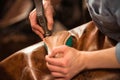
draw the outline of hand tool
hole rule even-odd
[[[45,33],[44,36],[45,37],[49,36],[53,33],[49,30],[48,30],[46,18],[44,12],[44,10],[42,0],[34,0],[36,8],[37,16],[38,23],[43,29]],[[73,44],[72,37],[71,35],[66,42],[66,45],[72,47]],[[46,48],[47,50],[47,48],[46,44],[44,44]]]
[[[34,0],[34,1],[36,8],[37,17],[38,23],[43,29],[45,33],[44,36],[45,37],[49,36],[53,33],[49,30],[48,30],[46,17],[45,17],[43,5],[42,0]]]

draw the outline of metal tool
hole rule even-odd
[[[34,1],[36,8],[37,16],[38,24],[43,28],[44,32],[45,32],[44,37],[50,36],[52,34],[50,30],[48,30],[46,17],[45,17],[43,5],[42,0],[34,0]]]

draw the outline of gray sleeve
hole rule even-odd
[[[116,46],[116,57],[119,63],[120,63],[120,41]]]
[[[115,16],[116,21],[119,26],[120,29],[120,3],[119,5],[120,1],[120,0],[116,0],[109,2],[111,1],[107,0],[108,6],[110,11],[113,16],[114,18]]]

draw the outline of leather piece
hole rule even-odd
[[[45,54],[47,54],[47,53],[44,47],[43,42],[39,42],[41,43],[38,43],[29,47],[19,51],[15,53],[7,58],[0,62],[0,79],[3,80],[45,80],[47,78],[49,80],[53,80],[52,76],[50,76],[50,73],[46,66],[45,59]],[[8,77],[5,77],[6,76]]]
[[[11,1],[9,1],[13,4],[10,4],[8,3],[10,2],[6,1],[6,4],[9,4],[7,7],[8,7],[10,8],[5,11],[8,11],[4,13],[3,11],[4,14],[4,16],[0,21],[0,23],[1,27],[0,28],[5,28],[8,26],[9,26],[18,22],[28,17],[27,15],[28,15],[31,10],[33,6],[33,4],[31,0],[24,0],[24,2],[20,0],[13,0],[13,2]]]
[[[0,62],[0,79],[3,80],[54,80],[52,76],[51,77],[50,72],[46,66],[45,57],[46,54],[48,54],[44,46],[44,42],[40,42],[21,50],[17,52]],[[108,38],[105,36],[96,28],[94,23],[92,22],[90,22],[83,25],[73,29],[69,31],[72,36],[74,36],[74,42],[73,40],[74,46],[72,46],[79,50],[83,50],[90,51],[102,49],[107,48],[114,46],[115,45],[112,45]],[[87,70],[82,72],[75,76],[72,80],[120,80],[120,69],[103,69],[97,70],[97,69],[95,70]],[[62,36],[61,39],[61,41],[66,41],[64,37],[63,40],[62,40]],[[61,35],[58,36],[58,40]],[[57,43],[56,45],[61,45]],[[49,40],[48,43],[50,42]],[[63,42],[61,43],[64,44]]]
[[[71,35],[70,34],[68,31],[61,31],[59,32],[58,32],[54,35],[44,38],[44,40],[43,40],[46,45],[48,52],[49,55],[51,51],[54,47],[56,47],[61,45],[65,45],[66,43],[66,42]]]

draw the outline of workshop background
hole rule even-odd
[[[0,0],[0,61],[1,61],[15,52],[19,50],[34,44],[41,41],[41,40],[31,29],[30,23],[29,20],[29,13],[35,8],[34,1],[32,0]],[[56,6],[55,9],[55,13],[54,18],[55,22],[59,22],[59,26],[60,28],[62,24],[64,27],[64,28],[68,30],[78,26],[91,20],[91,19],[88,12],[85,2],[85,0],[61,0],[61,3]]]

